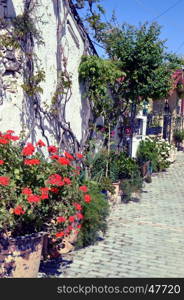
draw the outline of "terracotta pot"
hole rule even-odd
[[[33,278],[37,277],[38,272],[40,264],[44,233],[37,233],[35,234],[27,235],[14,238],[0,238],[0,278],[8,278],[6,277],[15,278]]]

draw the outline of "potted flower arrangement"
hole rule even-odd
[[[42,147],[46,147],[45,143],[40,140],[34,145],[28,142],[22,149],[19,137],[14,135],[13,130],[9,130],[5,133],[0,133],[0,259],[1,263],[0,268],[0,277],[36,277],[39,267],[42,250],[44,234],[57,244],[60,244],[64,240],[70,241],[77,235],[80,230],[81,225],[80,223],[83,218],[83,206],[87,205],[92,200],[86,185],[81,185],[79,178],[79,171],[82,155],[79,153],[73,156],[69,153],[65,152],[61,155],[58,148],[52,145],[47,148],[49,156],[46,159],[42,153]]]

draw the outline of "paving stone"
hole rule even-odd
[[[65,267],[61,267],[61,274],[57,277],[64,278],[114,278],[134,277],[139,278],[163,277],[170,278],[184,278],[184,272],[183,247],[184,225],[184,153],[178,152],[176,162],[165,172],[160,173],[153,176],[152,184],[145,184],[141,196],[140,203],[130,202],[127,204],[118,204],[114,206],[108,219],[108,230],[104,240],[99,242],[95,245],[71,253],[73,262]],[[40,273],[40,278],[47,275]]]

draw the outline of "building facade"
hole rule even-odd
[[[44,139],[48,143],[60,143],[69,136],[76,139],[79,143],[83,138],[85,141],[85,126],[87,125],[89,117],[89,106],[82,95],[82,90],[78,78],[78,68],[83,54],[95,55],[97,54],[85,30],[73,3],[69,0],[0,0],[0,38],[4,43],[0,42],[0,131],[4,131],[8,129],[13,129],[17,133],[23,132],[23,135],[34,142],[40,138]],[[19,34],[21,21],[25,21],[23,18],[27,17],[28,13],[31,21],[27,20],[26,26],[32,26],[33,34],[30,29],[20,35],[20,47],[15,47],[15,42],[9,45],[7,41],[11,40],[15,24]],[[30,88],[30,84],[33,89],[31,95]],[[32,83],[37,84],[35,88]],[[18,25],[15,21],[20,21]]]

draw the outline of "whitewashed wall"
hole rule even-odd
[[[72,77],[72,96],[66,107],[66,118],[79,141],[82,136],[82,120],[86,112],[82,108],[82,98],[78,78],[78,69],[81,57],[84,53],[85,49],[85,44],[78,26],[72,14],[67,15],[67,20],[64,20],[64,12],[63,1],[59,1],[61,4],[61,12],[59,16],[55,0],[38,0],[41,5],[38,6],[35,13],[38,18],[37,27],[41,33],[44,43],[44,45],[35,46],[35,52],[38,57],[40,66],[45,72],[46,76],[45,81],[40,84],[43,89],[43,94],[41,94],[41,103],[45,102],[49,105],[56,88],[57,78],[57,64],[56,60],[57,46],[57,35],[58,17],[61,18],[61,22],[65,22],[65,34],[62,40],[62,44],[65,56],[67,60],[67,69]],[[9,81],[10,88],[5,90],[3,98],[1,102],[4,102],[0,106],[0,131],[4,131],[8,129],[14,129],[17,133],[21,131],[21,115],[22,109],[23,91],[21,87],[22,81],[22,74],[21,69],[11,75],[4,70],[1,71],[2,65],[3,67],[2,60],[0,57],[0,87],[5,86],[5,82]],[[6,17],[11,17],[23,13],[24,0],[7,0]],[[41,139],[41,132],[37,131],[37,137]],[[3,7],[2,0],[0,1],[1,14]],[[1,48],[0,51],[4,52]]]

